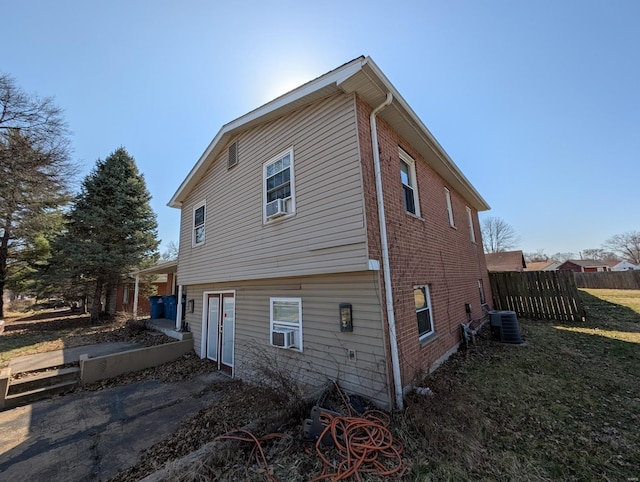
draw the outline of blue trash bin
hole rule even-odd
[[[164,301],[162,296],[149,296],[150,308],[150,315],[151,319],[161,319],[164,317],[165,311],[164,305]]]
[[[177,313],[177,306],[176,297],[173,295],[163,295],[164,309],[165,310],[164,317],[166,318],[175,321]]]

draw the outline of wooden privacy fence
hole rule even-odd
[[[605,272],[598,272],[574,273],[576,283],[579,288],[610,289],[640,289],[640,271],[636,270],[635,271]]]
[[[532,271],[530,272],[504,272],[490,273],[490,280],[494,303],[494,309],[515,311],[518,316],[527,318],[568,321],[580,321],[584,319],[585,313],[572,271]]]

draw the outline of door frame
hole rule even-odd
[[[237,318],[236,314],[237,312],[237,301],[236,290],[211,290],[203,292],[202,318],[201,327],[201,336],[200,359],[208,359],[207,356],[208,320],[208,300],[210,295],[219,295],[232,294],[234,298],[234,316],[233,339],[233,344],[232,377],[233,377],[235,365],[235,342]],[[219,359],[217,363],[221,363]]]

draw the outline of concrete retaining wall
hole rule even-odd
[[[11,374],[11,369],[7,367],[0,370],[0,409],[3,409],[5,406],[5,402],[8,391]]]
[[[91,358],[86,355],[80,355],[81,383],[86,384],[117,376],[125,373],[137,371],[156,366],[172,361],[189,352],[193,349],[193,340],[185,340],[166,344],[139,349],[131,350],[114,354]]]

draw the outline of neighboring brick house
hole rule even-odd
[[[611,271],[611,268],[607,262],[608,261],[590,260],[584,260],[568,260],[558,266],[557,270],[568,270],[576,272],[600,272]]]
[[[177,262],[163,260],[149,268],[142,269],[132,273],[121,281],[116,288],[115,304],[114,308],[116,312],[126,312],[134,314],[136,316],[150,313],[149,294],[158,295],[169,295],[176,294],[176,278]],[[139,294],[136,300],[136,293]]]
[[[260,376],[260,365],[274,360],[311,389],[318,389],[334,378],[348,391],[369,397],[382,407],[402,406],[403,393],[457,349],[460,342],[460,322],[483,317],[482,303],[491,296],[477,213],[489,207],[371,59],[360,57],[223,126],[168,204],[181,210],[181,231],[178,263],[179,299],[187,299],[186,319],[193,333],[196,352],[233,376],[248,378]]]
[[[133,313],[135,301],[135,278],[131,277],[127,277],[117,286],[115,311]],[[172,275],[164,274],[159,274],[149,283],[141,283],[139,288],[145,292],[150,291],[157,295],[165,295],[174,294],[172,289],[173,283]],[[149,313],[150,309],[149,300],[148,296],[139,296],[137,308],[138,314]]]
[[[521,272],[526,270],[527,266],[523,253],[520,249],[515,251],[509,251],[485,254],[487,268],[489,272],[503,272],[512,271]]]

